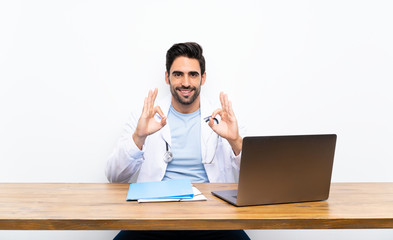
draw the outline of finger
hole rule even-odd
[[[147,97],[147,111],[151,112],[150,111],[152,107],[151,104],[151,100],[152,92],[150,89]]]
[[[158,93],[158,89],[156,88],[155,87],[152,98],[152,102],[153,106],[156,99]]]
[[[227,95],[225,93],[221,92],[221,97],[220,95],[221,99],[220,98],[221,102],[221,103],[223,111],[226,112],[228,111],[228,102]]]
[[[213,130],[214,124],[214,122],[213,117],[210,117],[208,123],[208,124]]]
[[[225,108],[226,113],[229,113],[229,102],[227,94],[224,94],[224,98]]]
[[[217,114],[221,116],[222,110],[223,109],[218,108],[220,109],[217,109],[212,113],[211,118],[215,118],[217,115]]]
[[[154,115],[154,103],[156,92],[155,90],[150,90],[149,93],[149,113]]]
[[[168,118],[164,117],[162,118],[160,123],[162,127],[166,125],[166,119]]]
[[[224,93],[222,92],[220,92],[220,100],[222,108],[224,108],[224,96],[223,98]]]
[[[161,108],[159,107],[161,106],[156,106],[154,109],[154,113],[158,113],[159,115],[162,119],[166,117],[165,116]]]
[[[235,115],[233,110],[232,103],[233,102],[229,101],[229,113],[232,114],[230,115],[234,117]]]
[[[213,131],[216,132],[217,132],[218,125],[211,116],[209,119],[209,120],[208,124]]]
[[[147,104],[148,104],[147,101],[148,101],[147,97],[145,97],[144,102],[143,109],[142,110],[142,114],[146,113],[147,109],[148,109]]]

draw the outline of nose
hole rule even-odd
[[[185,75],[183,79],[182,84],[184,87],[189,87],[190,85],[190,77],[187,75]]]

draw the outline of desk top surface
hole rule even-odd
[[[393,228],[393,183],[332,183],[329,200],[325,201],[269,205],[246,207],[235,207],[213,196],[210,192],[216,190],[236,189],[236,184],[203,183],[194,185],[207,197],[208,201],[192,202],[142,203],[125,201],[129,184],[111,183],[78,184],[74,183],[0,183],[0,229],[19,230],[49,230],[53,229],[78,230],[118,230],[137,229],[141,230],[230,229],[318,229],[341,228]]]

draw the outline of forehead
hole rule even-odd
[[[188,72],[195,72],[195,71],[199,73],[201,71],[199,62],[197,59],[180,56],[181,57],[177,57],[172,64],[170,71],[171,73],[175,71]]]

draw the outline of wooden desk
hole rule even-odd
[[[0,183],[0,230],[120,230],[135,229],[144,230],[227,229],[322,229],[393,228],[393,183],[336,183],[332,184],[329,201],[244,207],[235,207],[211,195],[211,190],[235,189],[237,184],[194,184],[207,197],[209,201],[199,202],[143,203],[125,201],[129,184],[105,184],[21,183]]]

